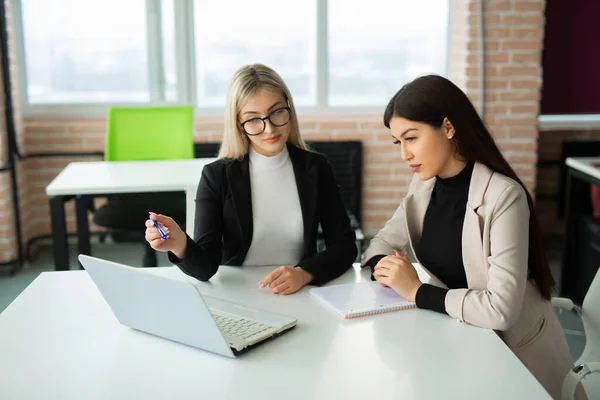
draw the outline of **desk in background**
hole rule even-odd
[[[186,192],[186,230],[188,234],[193,235],[195,208],[195,197],[202,170],[205,165],[216,160],[215,158],[204,158],[200,159],[144,161],[104,162],[71,162],[46,188],[46,193],[50,198],[50,206],[55,270],[69,270],[69,256],[65,212],[65,201],[75,198],[78,246],[78,253],[90,255],[91,251],[89,233],[88,210],[93,197],[111,194],[182,191]],[[140,233],[145,229],[141,225]]]
[[[146,269],[150,272],[192,281],[203,294],[298,317],[298,326],[284,335],[250,350],[234,360],[133,330],[120,325],[85,271],[44,272],[0,315],[0,398],[15,399],[43,398],[70,399],[198,399],[387,399],[551,399],[540,384],[493,331],[460,323],[450,317],[427,310],[413,309],[344,321],[308,294],[309,286],[290,296],[272,295],[268,289],[258,289],[256,284],[272,267],[221,267],[210,282],[199,282],[183,274],[175,267]],[[369,280],[370,271],[356,266],[331,284]],[[422,280],[425,273],[418,267]]]
[[[565,222],[563,255],[561,277],[561,296],[568,297],[581,305],[586,293],[598,269],[600,262],[596,263],[595,259],[600,260],[600,243],[594,243],[590,238],[582,237],[581,233],[589,229],[589,224],[598,225],[591,219],[592,211],[590,195],[590,185],[600,185],[600,158],[567,158],[565,162],[567,169],[566,174]],[[590,252],[597,253],[597,257],[591,257]]]

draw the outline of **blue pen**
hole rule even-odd
[[[165,240],[167,239],[167,236],[160,226],[156,220],[152,219],[151,215],[149,218],[153,223],[156,228],[159,232],[162,239]]]

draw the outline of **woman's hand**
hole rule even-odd
[[[396,255],[392,256],[387,256],[381,259],[375,267],[373,275],[380,284],[391,287],[396,292],[407,300],[414,302],[418,289],[422,284],[414,267],[407,257],[396,251]]]
[[[272,293],[283,295],[291,294],[299,290],[314,279],[313,275],[300,267],[293,268],[282,266],[267,274],[258,284],[262,288],[269,286],[271,289]]]
[[[185,256],[185,251],[187,243],[187,237],[178,224],[171,218],[167,216],[150,212],[149,214],[152,219],[156,221],[167,236],[167,239],[163,239],[154,224],[152,220],[148,219],[145,224],[146,228],[145,235],[146,240],[154,250],[163,252],[170,251],[177,257],[182,260]]]

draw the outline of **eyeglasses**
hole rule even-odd
[[[266,120],[269,120],[272,125],[276,127],[280,127],[286,125],[290,120],[291,116],[290,107],[284,107],[274,111],[269,115],[263,118],[253,118],[241,123],[241,126],[247,135],[252,136],[258,135],[264,132],[266,125]]]

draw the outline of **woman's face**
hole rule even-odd
[[[453,141],[454,129],[450,122],[445,118],[441,128],[436,128],[424,123],[412,121],[395,115],[390,121],[390,128],[394,143],[401,147],[402,158],[410,167],[413,172],[417,174],[418,178],[423,181],[438,176],[445,178],[454,176],[461,171],[465,164],[455,158],[456,149]]]
[[[238,121],[245,126],[243,128],[244,133],[249,140],[252,147],[256,152],[266,156],[274,156],[280,153],[284,147],[290,135],[290,125],[289,121],[291,117],[290,112],[287,108],[287,102],[282,94],[265,88],[260,88],[248,98],[247,102],[241,109],[238,115]],[[266,117],[270,119],[260,120]]]

